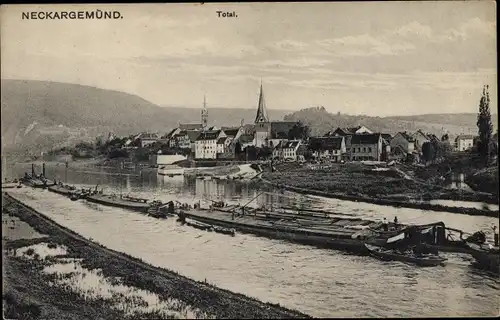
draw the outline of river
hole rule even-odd
[[[446,254],[449,260],[445,267],[419,268],[397,262],[382,262],[370,257],[355,256],[333,250],[326,250],[248,235],[238,234],[234,238],[218,234],[200,231],[177,223],[175,219],[159,220],[136,213],[80,201],[75,202],[46,190],[22,188],[9,190],[13,195],[63,225],[110,248],[140,258],[153,265],[170,269],[197,280],[205,280],[217,286],[296,309],[316,317],[392,317],[453,316],[493,316],[499,313],[499,280],[483,272],[470,268],[471,256],[459,254]],[[244,204],[257,196],[256,203],[285,203],[333,210],[373,219],[393,219],[395,215],[403,223],[424,223],[442,221],[452,227],[472,232],[482,229],[490,236],[492,223],[498,225],[498,219],[494,218],[381,206],[369,204],[300,195],[289,192],[267,192],[258,184],[224,181],[187,180],[183,177],[159,177],[153,172],[146,173],[132,172],[116,175],[85,169],[69,169],[67,175],[68,183],[84,186],[101,185],[106,192],[121,192],[157,200],[204,201],[223,199],[227,202]],[[65,179],[64,167],[47,167],[47,176]],[[17,167],[12,172],[18,175],[30,169]]]

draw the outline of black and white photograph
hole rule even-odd
[[[2,280],[3,319],[51,320],[373,318],[500,317],[498,123],[496,1],[434,1],[69,4],[7,4],[0,6],[1,78]]]

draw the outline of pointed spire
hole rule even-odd
[[[267,114],[266,109],[265,101],[264,97],[262,83],[262,79],[261,81],[260,92],[258,106],[257,114],[255,119],[255,123],[268,122]]]
[[[208,111],[206,107],[206,95],[204,95],[203,108],[201,112],[201,116],[202,126],[203,131],[205,131],[207,126],[208,118]]]

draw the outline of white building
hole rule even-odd
[[[472,135],[460,135],[456,137],[455,142],[455,149],[458,151],[462,152],[468,150],[472,148],[474,143],[474,136]]]
[[[143,147],[143,148],[147,146],[157,142],[160,138],[158,134],[154,133],[141,133],[138,138],[140,142],[141,147]]]
[[[313,155],[318,159],[326,159],[331,160],[336,162],[340,162],[345,154],[347,150],[346,149],[345,136],[329,136],[327,137],[319,137],[311,138],[309,142],[309,146],[313,151]]]
[[[195,142],[195,159],[216,159],[218,151],[217,145],[217,141],[221,138],[226,136],[222,130],[215,131],[211,131],[201,132]]]
[[[296,161],[298,158],[297,150],[298,152],[300,145],[301,147],[301,141],[299,140],[294,140],[292,141],[280,142],[277,147],[277,148],[281,149],[278,154],[281,159],[287,160],[291,160]]]

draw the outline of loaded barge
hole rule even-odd
[[[127,209],[144,213],[148,213],[148,211],[151,205],[147,203],[147,199],[138,199],[125,196],[110,195],[98,194],[94,194],[86,197],[87,201],[108,206],[116,207],[124,209]]]
[[[471,249],[466,244],[464,240],[449,240],[450,231],[459,232],[462,237],[463,232],[445,227],[444,223],[440,222],[432,224],[416,226],[409,226],[398,224],[389,224],[356,218],[340,217],[323,217],[271,212],[255,210],[251,213],[244,214],[220,210],[216,208],[208,209],[195,208],[187,210],[179,210],[178,216],[181,220],[187,218],[207,224],[221,226],[227,228],[233,228],[240,232],[277,239],[284,239],[301,244],[312,245],[317,247],[335,249],[366,254],[370,253],[365,244],[385,247],[390,239],[409,240],[417,235],[430,247],[437,249],[441,251],[470,253]]]

